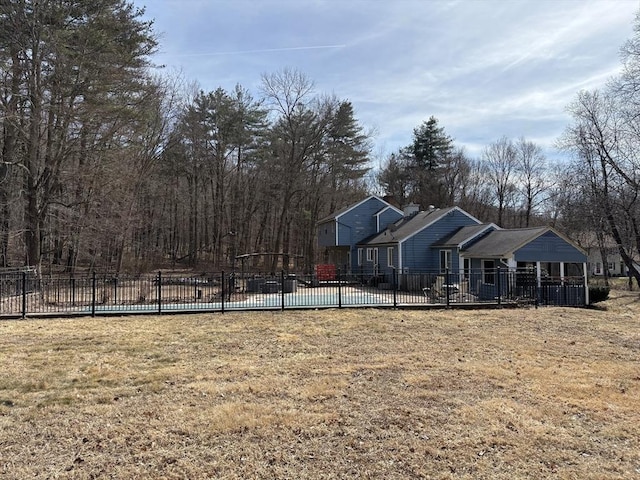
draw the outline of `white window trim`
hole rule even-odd
[[[463,257],[462,260],[460,267],[460,272],[461,278],[468,279],[470,275],[472,262],[470,258],[467,258]]]
[[[394,247],[387,247],[387,263],[388,267],[393,267],[394,265],[393,259]]]
[[[453,264],[452,261],[452,250],[448,249],[441,249],[439,258],[440,264],[440,270],[441,272],[445,272],[447,268],[451,270]],[[444,252],[445,258],[445,265],[442,265],[442,256]]]

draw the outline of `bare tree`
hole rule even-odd
[[[483,159],[486,165],[487,177],[491,184],[496,208],[497,208],[497,223],[501,226],[505,226],[505,211],[514,204],[516,189],[515,183],[518,164],[516,148],[511,140],[504,136],[499,139],[484,149],[483,154]]]
[[[545,200],[545,193],[548,191],[550,183],[548,179],[548,167],[547,160],[542,151],[541,147],[521,136],[515,145],[517,164],[518,189],[522,200],[522,209],[524,216],[524,226],[529,228],[532,217],[536,210]]]
[[[480,219],[486,220],[492,217],[492,199],[493,195],[492,188],[489,179],[488,167],[484,161],[476,159],[477,160],[469,160],[460,173],[460,194],[459,205],[468,212]]]
[[[268,160],[271,172],[271,197],[278,210],[270,249],[275,253],[284,252],[283,267],[288,268],[291,239],[292,217],[293,210],[304,195],[304,176],[314,159],[314,155],[321,146],[328,119],[322,110],[326,108],[314,95],[314,83],[300,72],[292,69],[287,69],[262,77],[262,89],[267,105],[271,107],[274,121],[271,133],[271,156]],[[274,256],[270,270],[276,271],[278,258]]]
[[[411,190],[412,182],[410,176],[410,169],[408,156],[401,149],[399,152],[389,155],[384,162],[377,174],[377,182],[385,193],[395,199],[399,204],[403,206],[408,203]]]
[[[630,273],[640,285],[640,271],[633,259],[633,251],[640,251],[640,237],[637,233],[638,217],[637,199],[640,191],[638,179],[640,174],[634,147],[638,145],[638,139],[632,132],[636,129],[628,126],[628,122],[632,120],[614,96],[595,91],[593,92],[581,92],[576,100],[569,108],[574,122],[566,131],[563,141],[564,146],[574,152],[579,160],[587,165],[590,171],[593,206],[599,209],[606,220],[609,231],[617,245],[621,257]]]
[[[50,226],[56,223],[51,206],[61,204],[70,207],[64,176],[68,169],[85,166],[78,159],[90,152],[103,152],[122,143],[145,95],[145,80],[148,57],[154,50],[156,44],[149,22],[140,21],[141,11],[121,0],[107,0],[100,2],[75,2],[68,0],[49,2],[26,0],[18,2],[3,2],[0,7],[0,29],[3,41],[9,48],[0,50],[0,60],[11,74],[5,87],[11,93],[6,97],[12,117],[9,130],[5,135],[5,153],[13,164],[20,164],[23,177],[24,203],[24,263],[40,266],[42,255],[51,253],[48,246],[56,242]]]

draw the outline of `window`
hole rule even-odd
[[[358,248],[357,253],[358,266],[361,266],[363,262],[363,250],[362,248]]]
[[[471,259],[467,258],[463,258],[463,277],[464,279],[468,279],[470,278],[471,268]]]
[[[389,267],[393,267],[394,263],[394,247],[388,247],[387,250],[387,264]]]
[[[560,279],[560,262],[540,262],[541,269],[541,273],[543,277],[550,277],[554,279]]]
[[[369,262],[373,262],[373,248],[367,248],[366,253],[366,260]]]
[[[441,273],[444,273],[447,269],[451,271],[452,265],[452,259],[451,250],[440,250],[440,269]]]
[[[483,283],[488,284],[495,284],[495,260],[482,260],[483,279]]]

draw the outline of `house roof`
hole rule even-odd
[[[437,209],[419,212],[412,216],[403,218],[393,224],[383,231],[366,239],[362,240],[359,244],[373,245],[377,245],[402,242],[411,236],[444,216],[451,211],[455,210],[458,207],[451,207],[443,209]]]
[[[336,211],[321,219],[317,223],[319,224],[338,219],[339,217],[369,200],[373,198],[379,200],[383,204],[380,209],[376,214],[380,213],[383,210],[390,208],[397,211],[397,212],[402,213],[402,211],[387,202],[381,198],[375,195],[371,195],[360,201],[346,206]]]
[[[465,226],[460,228],[452,234],[442,239],[434,244],[434,247],[460,247],[475,238],[480,234],[491,229],[498,230],[501,228],[491,222],[490,224],[484,224]]]
[[[536,227],[534,228],[528,228],[501,230],[494,230],[479,240],[463,250],[464,257],[494,257],[499,258],[511,256],[517,250],[538,237],[551,230],[549,227]]]

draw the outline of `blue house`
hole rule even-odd
[[[417,274],[429,274],[432,282],[444,283],[444,276],[457,286],[464,284],[466,289],[485,296],[496,295],[497,289],[515,287],[499,280],[499,272],[518,272],[517,283],[519,287],[532,286],[540,287],[547,283],[563,284],[579,279],[586,287],[587,265],[587,254],[565,237],[549,227],[503,229],[492,223],[483,223],[459,207],[437,208],[431,207],[425,211],[420,211],[417,205],[410,205],[401,210],[377,196],[371,196],[322,219],[318,224],[318,243],[325,256],[324,262],[332,264],[342,272],[386,279],[393,277],[399,284]]]

